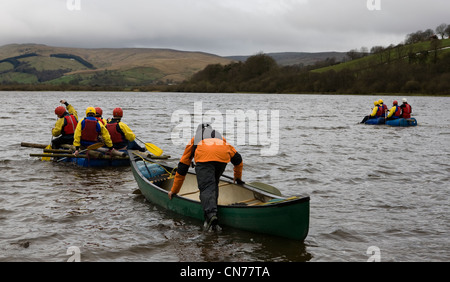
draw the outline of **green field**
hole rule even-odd
[[[12,64],[7,62],[2,62],[4,63],[0,63],[0,73],[13,70],[14,68]]]
[[[38,80],[36,76],[31,74],[16,72],[10,72],[6,73],[0,74],[0,82],[5,81],[12,83],[27,84],[33,84],[38,83]]]
[[[159,70],[159,69],[152,67],[136,67],[138,68],[128,69],[130,70],[121,71],[120,73],[124,76],[130,81],[139,84],[146,84],[151,83],[154,81],[161,79],[166,75]]]
[[[51,57],[43,57],[39,56],[37,57],[32,57],[19,60],[24,63],[28,63],[29,66],[34,68],[39,71],[47,70],[51,70],[68,69],[72,71],[86,70],[89,69],[78,62],[72,59],[67,59]]]
[[[432,46],[430,41],[413,44],[393,47],[386,50],[378,54],[374,54],[361,58],[342,63],[335,65],[312,70],[312,72],[321,73],[326,72],[331,70],[338,71],[345,70],[343,69],[357,70],[369,68],[381,64],[393,62],[397,60],[408,60],[408,54],[416,54],[425,51],[434,52],[434,48]],[[443,55],[445,53],[450,52],[450,39],[442,39],[444,40],[439,40],[440,44],[439,49],[440,47],[439,54]]]

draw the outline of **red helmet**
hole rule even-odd
[[[59,106],[55,108],[55,114],[59,117],[61,117],[66,111],[66,110],[63,106]]]
[[[117,109],[116,107],[113,111],[113,117],[123,117],[123,111],[119,106]]]
[[[398,105],[398,101],[394,100],[396,101],[393,101],[393,105]]]
[[[96,115],[98,116],[102,116],[102,109],[99,107],[95,107]]]

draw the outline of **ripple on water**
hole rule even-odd
[[[450,106],[450,99],[439,97],[410,97],[421,126],[401,129],[384,126],[366,126],[358,123],[366,113],[365,106],[380,96],[345,96],[229,94],[225,95],[172,93],[64,92],[65,97],[79,112],[93,101],[101,101],[105,112],[110,113],[118,104],[126,110],[125,121],[141,139],[159,146],[172,156],[174,165],[186,146],[174,143],[170,133],[177,124],[171,121],[171,114],[178,109],[193,111],[195,102],[202,101],[204,110],[215,109],[222,111],[238,109],[280,109],[280,144],[277,156],[261,156],[262,145],[235,145],[244,158],[244,182],[258,181],[277,186],[285,195],[311,195],[311,217],[309,234],[304,244],[267,236],[226,229],[220,234],[202,234],[201,223],[157,208],[132,192],[138,188],[129,168],[99,170],[75,168],[68,164],[52,164],[28,156],[40,150],[20,147],[20,142],[47,144],[51,141],[50,131],[55,122],[53,101],[61,101],[61,93],[1,92],[2,101],[14,109],[1,117],[3,128],[3,145],[0,149],[0,220],[1,226],[0,261],[66,261],[68,246],[80,246],[83,261],[359,261],[367,261],[366,251],[369,246],[379,246],[382,252],[382,261],[449,261],[448,184],[450,176],[449,119],[446,111]],[[30,117],[39,113],[42,122],[30,127]],[[433,108],[432,116],[422,109]],[[227,173],[232,175],[232,166],[228,165]],[[258,134],[258,130],[252,128],[251,133]]]

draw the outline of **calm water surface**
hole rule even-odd
[[[419,126],[410,129],[357,124],[369,111],[375,99],[383,98],[390,106],[395,98],[400,101],[402,97],[228,94],[40,92],[0,92],[1,105],[0,190],[0,261],[68,261],[68,247],[75,246],[81,250],[81,261],[154,261],[175,262],[229,261],[238,262],[269,261],[367,261],[372,254],[367,254],[368,247],[378,247],[381,261],[450,261],[450,227],[448,194],[450,179],[450,118],[446,109],[450,108],[450,98],[428,97],[408,97]],[[89,169],[41,161],[28,155],[42,150],[20,147],[21,142],[48,144],[51,140],[51,130],[56,120],[54,109],[62,98],[68,100],[83,117],[87,106],[101,106],[106,117],[110,117],[113,109],[118,106],[124,109],[124,120],[142,140],[156,144],[173,157],[173,164],[181,155],[185,146],[173,143],[171,133],[178,124],[170,120],[177,109],[194,113],[194,103],[202,102],[203,111],[218,110],[225,115],[227,110],[280,111],[279,150],[275,156],[261,156],[262,145],[254,144],[235,145],[245,159],[244,181],[260,181],[276,186],[286,195],[311,195],[311,218],[309,234],[304,243],[225,228],[221,233],[203,234],[200,222],[169,212],[149,203],[140,195],[132,194],[138,188],[129,167],[121,168]],[[232,174],[232,166],[228,165],[227,174]]]

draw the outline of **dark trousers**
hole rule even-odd
[[[369,115],[367,116],[363,117],[365,118],[359,123],[364,123],[370,119],[375,119],[379,118],[379,116],[375,116],[373,117]]]
[[[203,210],[205,216],[205,220],[209,220],[212,216],[217,214],[218,187],[219,180],[225,169],[227,164],[219,162],[207,162],[203,163],[196,163],[195,169],[197,177],[198,187],[200,191],[200,199]]]
[[[69,135],[71,136],[61,136],[52,140],[52,148],[54,149],[58,149],[62,147],[60,146],[64,144],[73,145],[74,139],[73,135]]]
[[[368,119],[369,121],[370,116],[365,116],[361,122],[359,123],[365,123]]]
[[[145,151],[145,149],[144,149],[134,141],[130,141],[132,142],[128,142],[128,144],[127,149],[134,150]]]

